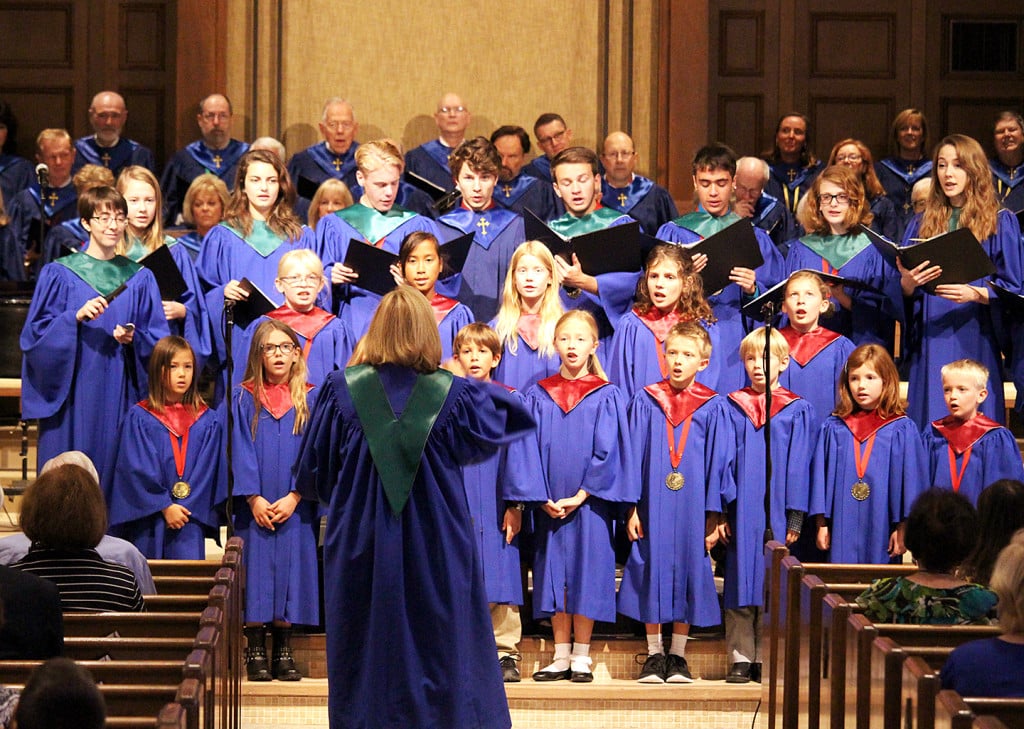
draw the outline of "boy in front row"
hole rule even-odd
[[[770,330],[768,373],[763,364],[767,336],[765,328],[758,328],[743,338],[740,345],[740,356],[751,385],[728,395],[728,399],[734,442],[733,476],[736,488],[733,501],[727,502],[726,520],[719,526],[719,537],[726,545],[724,595],[726,641],[732,665],[725,681],[732,683],[760,682],[762,661],[761,630],[763,625],[765,505],[765,469],[767,460],[764,438],[766,418],[766,390],[771,389],[771,457],[772,469],[770,509],[773,538],[791,545],[798,538],[808,505],[810,472],[809,461],[816,433],[813,407],[805,400],[779,385],[779,375],[789,366],[790,354],[786,338],[776,329]]]
[[[635,461],[642,469],[640,502],[628,513],[627,532],[632,543],[618,596],[618,612],[645,623],[649,653],[637,681],[644,683],[689,683],[693,681],[684,653],[690,625],[718,625],[720,613],[709,552],[717,539],[717,528],[723,504],[735,497],[731,471],[732,441],[725,399],[695,380],[697,373],[708,366],[712,343],[706,330],[697,322],[681,322],[673,326],[664,342],[667,378],[638,391],[629,404],[629,422]],[[672,636],[668,654],[664,654],[662,624],[672,622]]]
[[[1011,432],[980,412],[978,408],[988,395],[989,370],[983,365],[972,359],[959,359],[941,367],[942,386],[945,402],[950,414],[930,424],[923,432],[923,439],[928,459],[929,483],[937,487],[950,489],[963,495],[976,507],[979,494],[986,486],[1000,479],[1024,480],[1024,469],[1019,448]]]

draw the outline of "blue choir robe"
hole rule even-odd
[[[523,604],[523,597],[518,534],[508,543],[501,527],[506,508],[520,502],[531,509],[547,501],[547,493],[536,438],[524,438],[502,447],[497,453],[480,462],[463,466],[462,470],[474,533],[474,540],[481,556],[486,594],[488,603]],[[511,395],[525,404],[520,394],[513,391]],[[506,387],[495,382],[493,387]]]
[[[765,231],[783,256],[787,254],[789,241],[797,236],[797,225],[793,216],[783,203],[773,196],[763,192],[755,204],[752,222],[754,226]]]
[[[893,242],[900,240],[903,230],[900,220],[896,213],[893,202],[885,194],[874,197],[870,201],[870,210],[874,217],[870,225],[871,229]]]
[[[874,168],[877,176],[899,219],[899,230],[901,237],[914,214],[912,199],[912,188],[917,181],[930,176],[932,168],[932,161],[926,158],[911,161],[896,157],[887,157],[875,163]]]
[[[820,325],[809,332],[801,333],[791,326],[785,326],[779,330],[787,341],[790,349],[790,360],[788,368],[779,374],[779,384],[807,401],[812,406],[813,428],[812,432],[816,434],[820,426],[836,407],[838,383],[849,356],[856,346],[850,339]]]
[[[316,501],[304,499],[300,501],[291,517],[272,531],[258,525],[246,500],[247,496],[258,495],[273,503],[294,489],[290,470],[299,452],[302,435],[293,433],[295,414],[288,383],[277,385],[264,383],[266,401],[255,404],[251,380],[232,389],[230,406],[233,414],[232,433],[233,456],[232,461],[235,530],[245,541],[244,557],[247,582],[245,612],[245,623],[264,623],[276,620],[315,626],[320,621],[318,592],[317,542],[319,527]],[[255,437],[252,432],[253,417],[259,409]],[[307,402],[313,401],[312,385],[307,385]]]
[[[392,508],[343,373],[330,374],[315,404],[294,471],[294,481],[302,494],[329,507],[323,559],[331,729],[380,727],[508,729],[511,724],[495,648],[484,583],[461,467],[487,458],[505,444],[528,434],[533,422],[523,405],[502,389],[454,376],[419,455],[407,502],[397,514]],[[394,415],[401,418],[418,377],[413,370],[386,364],[376,370]]]
[[[851,310],[844,309],[832,298],[833,313],[820,319],[819,324],[846,336],[858,346],[871,343],[879,344],[891,351],[895,333],[895,323],[903,318],[903,305],[899,273],[893,266],[889,265],[863,232],[852,235],[808,235],[791,242],[786,259],[786,276],[802,269],[820,271],[867,284],[875,290],[847,289],[852,302]]]
[[[385,214],[358,203],[323,218],[318,223],[316,233],[316,251],[324,265],[326,278],[330,282],[333,265],[344,262],[351,240],[360,240],[397,255],[405,236],[417,231],[427,232],[442,240],[436,223],[432,220],[396,205]],[[331,286],[331,311],[341,318],[356,340],[365,334],[380,299],[379,295],[359,287],[356,283]]]
[[[675,622],[712,625],[720,624],[721,616],[710,558],[704,544],[706,514],[723,512],[723,502],[735,495],[731,464],[733,456],[731,427],[724,399],[698,382],[678,392],[663,380],[639,390],[630,401],[628,415],[633,460],[639,466],[641,490],[637,510],[645,537],[632,543],[618,596],[618,612],[648,624]],[[683,452],[677,468],[685,482],[677,492],[666,487],[666,475],[674,470],[668,444],[668,425],[672,426],[673,445]]]
[[[538,332],[540,324],[539,314],[522,314],[517,323],[517,332],[514,339],[515,347],[514,352],[510,342],[506,341],[503,346],[502,357],[493,375],[495,379],[519,391],[525,392],[530,386],[558,372],[561,363],[553,347],[551,355],[543,356],[539,350]],[[489,325],[494,329],[497,321],[493,319]]]
[[[105,487],[111,532],[131,542],[149,559],[205,559],[204,538],[217,538],[219,522],[214,501],[224,488],[225,471],[223,424],[219,413],[201,404],[197,417],[182,405],[167,405],[162,412],[155,412],[146,400],[131,407],[120,425],[114,467]],[[168,528],[161,510],[173,504],[181,505],[190,511],[188,524],[177,530]],[[182,480],[190,486],[190,493],[183,498],[172,496],[172,486]],[[175,448],[183,449],[184,457],[182,472],[178,473]]]
[[[401,178],[395,201],[395,206],[400,207],[433,220],[437,219],[438,212],[434,205],[434,200],[430,195]],[[364,189],[357,184],[350,188],[354,200],[358,203],[364,195]]]
[[[1024,209],[1024,187],[1021,183],[1024,179],[1024,163],[1011,168],[996,159],[990,159],[989,163],[992,173],[997,198],[1001,205],[1012,212],[1016,212]]]
[[[42,268],[20,339],[22,354],[22,415],[29,419],[39,419],[38,460],[39,464],[67,450],[85,451],[102,475],[110,465],[116,442],[112,436],[126,411],[148,393],[147,370],[149,356],[157,340],[169,334],[157,284],[152,272],[118,255],[113,261],[100,261],[76,252]],[[124,281],[127,290],[112,300],[106,311],[91,321],[76,322],[75,313],[85,302],[101,294],[108,294]],[[134,343],[130,346],[120,344],[111,336],[117,324],[135,323]],[[101,291],[82,277],[99,275]]]
[[[918,288],[908,302],[905,358],[909,363],[908,415],[917,423],[920,430],[947,414],[941,386],[941,367],[951,361],[963,358],[975,359],[988,368],[991,374],[988,397],[978,410],[1000,424],[1005,421],[1005,406],[1001,375],[1000,347],[997,337],[1003,334],[995,324],[999,302],[992,293],[990,306],[976,303],[955,303],[937,296],[930,295]],[[980,243],[995,266],[996,274],[971,282],[975,286],[984,286],[989,278],[1011,292],[1024,294],[1024,263],[1022,259],[1021,231],[1014,215],[1006,210],[1000,210],[997,217],[997,232]],[[914,218],[907,230],[904,241],[916,237],[920,220],[919,216]]]
[[[510,260],[517,247],[526,240],[522,216],[493,204],[488,209],[477,213],[463,206],[437,219],[443,243],[465,234],[474,234],[473,243],[461,272],[438,285],[439,292],[457,299],[470,308],[476,320],[485,321],[495,317],[499,307]]]
[[[0,191],[7,206],[19,192],[28,188],[34,178],[33,164],[28,160],[15,155],[0,152]]]
[[[649,235],[655,235],[662,225],[675,219],[679,215],[673,199],[666,189],[647,178],[634,174],[631,183],[625,188],[614,188],[606,178],[602,178],[602,192],[601,205],[613,209],[638,221],[641,226],[641,230]]]
[[[811,462],[811,488],[808,516],[823,514],[829,522],[831,539],[830,560],[834,563],[880,564],[892,561],[887,553],[888,541],[896,525],[905,520],[915,499],[927,486],[927,462],[919,431],[908,417],[900,415],[883,421],[875,412],[861,411],[845,418],[829,415],[819,432]],[[874,440],[863,480],[869,485],[870,495],[860,502],[852,496],[852,487],[859,479],[856,467],[855,446],[863,455],[872,436]]]
[[[746,303],[784,279],[785,262],[775,245],[764,231],[756,227],[754,231],[763,260],[762,264],[754,269],[757,287],[753,296],[745,295],[737,284],[730,283],[718,292],[704,292],[717,320],[715,327],[718,331],[719,348],[713,351],[712,362],[716,360],[717,378],[711,380],[709,372],[697,378],[717,391],[728,392],[740,389],[747,384],[747,376],[739,354],[739,345],[744,336],[758,326],[758,322],[742,315],[741,308]],[[685,215],[660,227],[657,237],[662,240],[689,246],[741,220],[739,216],[731,212],[719,217],[700,211]]]
[[[86,252],[90,236],[81,223],[81,219],[76,217],[65,221],[58,225],[51,228],[44,240],[40,261],[40,266],[51,262],[70,251]]]
[[[177,238],[178,243],[186,248],[194,263],[197,260],[202,243],[202,239],[195,230],[190,230]]]
[[[174,225],[181,214],[185,195],[192,181],[201,174],[208,172],[218,176],[231,191],[234,187],[238,162],[250,147],[247,143],[233,139],[229,140],[228,144],[223,150],[212,150],[200,139],[189,144],[174,155],[164,170],[160,183],[164,201],[164,221],[166,225]]]
[[[43,212],[47,218],[41,237],[39,228],[41,191],[37,182],[32,182],[29,187],[19,193],[10,201],[6,201],[11,227],[22,256],[31,248],[35,247],[41,254],[43,250],[43,243],[49,231],[66,221],[78,219],[77,208],[77,193],[70,181],[61,188],[46,187],[42,194]],[[29,273],[29,277],[35,277],[42,265],[37,263]],[[24,280],[24,269],[22,269],[22,278],[16,280]]]
[[[306,313],[295,312],[285,304],[274,311],[267,314],[265,318],[275,319],[289,325],[298,334],[307,368],[307,381],[316,386],[321,386],[330,372],[344,368],[350,358],[356,343],[341,321],[326,311],[317,307]],[[247,332],[245,351],[247,352],[255,326]]]
[[[735,498],[726,508],[732,535],[726,547],[723,605],[727,609],[763,605],[765,568],[763,552],[765,527],[765,467],[767,459],[764,438],[765,414],[765,395],[748,387],[727,396],[733,435]],[[771,441],[771,525],[774,539],[785,543],[788,511],[806,513],[809,501],[810,473],[807,455],[812,452],[817,431],[812,405],[792,392],[781,387],[772,390]]]
[[[610,341],[613,331],[613,324],[631,308],[640,272],[611,272],[596,276],[599,291],[596,295],[580,290],[569,291],[564,286],[560,291],[561,304],[565,310],[578,309],[589,311],[597,321],[600,341],[605,342]],[[598,206],[595,210],[580,217],[567,213],[549,223],[549,228],[567,239],[610,227],[632,223],[633,219],[614,210]]]
[[[525,210],[530,210],[543,221],[554,219],[563,213],[564,209],[552,186],[544,181],[521,171],[519,175],[509,180],[499,180],[492,198],[496,204],[522,215]]]
[[[812,164],[805,167],[798,164],[789,164],[781,161],[773,162],[769,160],[770,177],[763,190],[783,202],[791,214],[796,217],[798,203],[808,192],[816,177],[824,167],[823,162],[819,160]]]
[[[345,153],[340,155],[333,152],[323,140],[294,154],[288,162],[287,169],[290,177],[297,190],[309,187],[318,188],[325,181],[332,178],[342,180],[351,191],[356,185],[356,173],[355,152],[360,143],[354,141]],[[312,199],[300,194],[308,202]]]
[[[405,169],[427,180],[446,191],[451,191],[455,189],[454,179],[448,163],[449,156],[455,149],[446,145],[439,139],[433,139],[411,150],[405,154]]]
[[[438,328],[441,341],[442,355],[442,362],[452,358],[454,340],[461,328],[475,321],[472,311],[463,304],[440,294],[435,294],[430,303]]]
[[[546,155],[542,155],[533,159],[522,168],[521,173],[534,177],[544,182],[553,183],[550,160]]]
[[[116,144],[111,147],[100,146],[92,134],[75,140],[76,157],[72,169],[73,174],[88,164],[96,165],[110,169],[116,179],[120,173],[125,167],[136,165],[144,167],[155,174],[157,170],[154,156],[151,150],[135,140],[120,138]]]
[[[546,617],[558,612],[581,614],[597,621],[615,621],[615,558],[612,533],[614,519],[623,517],[625,506],[637,502],[640,490],[630,443],[625,399],[618,388],[592,374],[573,381],[556,374],[531,387],[525,395],[537,424],[537,436],[549,499],[554,501],[575,495],[582,487],[588,494],[585,502],[564,519],[553,519],[540,509],[534,515],[536,553],[533,576],[534,617]]]
[[[213,324],[207,309],[206,297],[195,265],[186,248],[170,237],[165,237],[165,244],[169,249],[172,259],[179,269],[186,286],[185,292],[178,298],[178,302],[185,306],[186,314],[184,319],[169,320],[168,324],[171,334],[183,337],[193,348],[196,358],[196,372],[201,372],[213,352],[214,342]],[[138,239],[133,239],[131,246],[126,253],[127,257],[138,262],[150,252],[141,243]]]
[[[196,263],[196,269],[203,284],[208,290],[217,290],[223,299],[223,288],[229,281],[247,278],[254,284],[273,302],[278,305],[283,302],[283,297],[276,289],[274,284],[280,259],[290,250],[303,249],[315,249],[316,240],[313,231],[303,225],[301,236],[296,240],[284,239],[277,235],[262,221],[253,221],[253,228],[249,236],[243,237],[240,231],[225,223],[220,223],[209,231],[203,241]],[[211,316],[219,312],[211,308]]]
[[[0,281],[19,281],[24,279],[24,252],[17,242],[11,225],[0,226]]]
[[[978,497],[983,489],[1002,478],[1024,481],[1024,467],[1016,440],[1009,430],[980,413],[966,422],[949,415],[932,423],[922,433],[929,469],[929,485],[957,491],[977,506]]]
[[[664,359],[664,341],[673,325],[683,320],[676,311],[663,314],[654,306],[644,315],[635,308],[616,322],[615,333],[606,352],[599,351],[599,356],[613,382],[630,398],[646,386],[663,380],[668,374]],[[716,323],[700,322],[711,338],[712,350],[709,366],[697,373],[697,381],[713,389],[720,378],[721,364],[725,356],[720,346],[720,330]]]

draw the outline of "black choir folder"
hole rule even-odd
[[[356,272],[360,277],[353,283],[363,289],[382,296],[395,288],[396,283],[391,272],[391,265],[398,265],[399,257],[383,249],[378,248],[358,239],[351,239],[343,264]],[[440,251],[445,261],[445,268],[441,278],[462,272],[475,236],[471,233],[462,235],[441,246]]]
[[[268,296],[257,286],[247,278],[242,278],[238,286],[248,293],[248,297],[244,300],[238,301],[234,304],[234,318],[236,325],[244,329],[248,327],[252,322],[278,308]]]
[[[1024,321],[1024,297],[1005,288],[994,281],[990,280],[988,284],[997,295],[998,301],[1002,306],[1012,317],[1011,321]]]
[[[710,295],[724,288],[731,283],[729,279],[730,271],[736,267],[755,269],[762,265],[764,260],[750,219],[742,219],[722,230],[696,243],[681,245],[691,258],[698,254],[705,254],[708,259],[707,265],[699,274],[704,282],[704,295]]]
[[[610,227],[566,239],[554,231],[531,211],[527,209],[524,214],[526,240],[538,240],[544,243],[553,255],[558,255],[571,265],[573,253],[578,257],[583,273],[594,276],[615,272],[635,272],[643,269],[645,254],[638,221]]]
[[[771,314],[776,315],[781,314],[781,304],[784,299],[786,286],[792,276],[798,273],[808,273],[816,275],[827,284],[841,286],[845,288],[856,290],[877,291],[873,286],[856,279],[851,279],[828,273],[811,269],[801,269],[794,272],[788,277],[747,303],[743,305],[741,310],[744,315],[755,319],[764,320],[765,311],[764,306],[769,303],[774,304]]]
[[[967,227],[926,239],[920,239],[908,246],[900,246],[866,227],[862,226],[872,243],[894,268],[898,257],[906,269],[914,268],[927,261],[942,268],[942,275],[922,287],[930,294],[934,294],[937,286],[945,284],[965,284],[995,273],[996,268],[973,233]]]
[[[438,213],[443,215],[453,209],[460,198],[462,194],[456,189],[448,191],[429,180],[407,169],[404,173],[405,180],[414,187],[429,195],[433,201],[432,206]]]
[[[152,271],[159,287],[161,300],[166,301],[177,301],[187,290],[187,285],[178,267],[173,258],[167,245],[161,245],[140,260],[139,263]]]

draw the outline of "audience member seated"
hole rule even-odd
[[[890,577],[877,580],[855,599],[870,620],[881,623],[924,624],[987,624],[989,614],[996,602],[996,596],[988,589],[961,579],[954,574],[955,569],[973,548],[978,532],[978,517],[967,498],[948,490],[933,488],[922,493],[914,503],[906,522],[905,543],[920,570],[907,576]]]
[[[46,659],[63,654],[63,624],[60,595],[55,585],[48,580],[7,567],[0,567],[0,660],[27,660]],[[2,720],[2,698],[0,698],[0,727],[4,724]]]
[[[63,612],[140,611],[144,609],[142,594],[133,572],[128,567],[103,560],[95,549],[105,533],[107,525],[106,506],[98,484],[88,471],[78,465],[66,464],[55,467],[44,473],[24,492],[20,524],[32,544],[28,553],[11,567],[54,581],[60,592]]]
[[[1024,483],[1010,479],[1001,479],[988,486],[979,494],[977,505],[979,524],[977,543],[962,564],[958,572],[964,579],[983,585],[989,585],[995,562],[1000,553],[1010,542],[1017,531],[1024,528]]]
[[[102,695],[88,670],[66,658],[53,658],[35,669],[24,686],[15,714],[16,726],[20,729],[103,729],[106,722],[106,706]]]
[[[991,587],[998,597],[997,614],[1002,636],[969,642],[955,648],[943,666],[941,673],[942,688],[955,690],[964,697],[1024,698],[1024,531],[1019,531],[999,554],[992,572]]]

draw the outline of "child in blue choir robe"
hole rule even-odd
[[[902,320],[902,304],[898,285],[899,275],[884,259],[860,227],[869,225],[873,218],[864,188],[857,173],[848,167],[832,166],[822,171],[811,186],[810,195],[800,215],[800,222],[808,233],[791,242],[786,259],[786,274],[803,269],[819,271],[862,283],[871,288],[850,289],[840,286],[831,286],[830,296],[835,309],[834,314],[822,323],[826,327],[846,336],[856,344],[877,343],[892,349],[896,321]]]
[[[668,375],[664,354],[665,337],[677,322],[697,321],[708,331],[712,348],[717,346],[719,331],[709,302],[704,298],[699,277],[693,270],[690,260],[680,246],[660,244],[653,248],[646,261],[644,274],[637,288],[636,302],[632,310],[618,321],[606,360],[612,381],[630,398],[649,384],[662,381]],[[719,370],[717,363],[701,367],[697,375],[698,381],[710,387],[718,378]]]
[[[855,347],[852,341],[835,331],[821,325],[820,320],[829,310],[829,289],[820,277],[811,272],[802,271],[791,274],[785,288],[781,308],[787,318],[788,324],[779,330],[789,347],[789,365],[779,375],[779,384],[809,402],[812,406],[813,426],[812,432],[816,433],[821,424],[835,408],[837,396],[837,385],[846,362]]]
[[[540,381],[525,393],[535,417],[548,496],[535,518],[534,611],[537,617],[550,616],[554,635],[554,662],[532,675],[537,682],[570,679],[576,682],[592,682],[590,642],[595,620],[615,621],[615,559],[612,536],[613,522],[625,505],[637,502],[639,486],[634,468],[626,418],[626,404],[620,390],[608,382],[595,353],[598,345],[598,324],[588,312],[575,310],[563,314],[555,328],[555,345],[561,360],[559,373]]]
[[[546,501],[547,494],[535,439],[524,439],[511,444],[484,461],[462,467],[476,541],[482,558],[485,585],[499,661],[505,682],[519,682],[520,674],[516,664],[520,657],[518,646],[522,634],[519,607],[523,601],[518,535],[522,527],[524,511]],[[501,359],[501,348],[495,331],[483,323],[471,323],[459,331],[454,344],[455,359],[464,376],[482,382],[492,383],[491,372]],[[508,387],[494,381],[496,387]]]
[[[936,286],[934,295],[926,293],[921,287],[941,275],[941,268],[925,262],[910,271],[900,264],[901,285],[908,309],[905,358],[909,365],[908,413],[921,430],[947,413],[939,384],[941,367],[949,361],[965,357],[978,361],[992,373],[1001,373],[1000,338],[1003,334],[993,307],[1000,307],[985,279]],[[970,137],[955,134],[945,137],[935,148],[932,173],[932,187],[922,214],[914,218],[906,231],[904,242],[919,238],[928,238],[964,227],[969,228],[997,270],[988,278],[1014,294],[1024,293],[1024,262],[1022,258],[1021,231],[1015,216],[1009,210],[1000,210],[992,186],[992,179],[982,147]],[[980,409],[987,416],[1000,424],[1005,420],[1003,388],[998,378]]]
[[[927,463],[919,432],[910,419],[904,415],[899,395],[899,375],[889,354],[879,345],[861,345],[851,354],[841,377],[837,407],[820,429],[811,462],[811,489],[808,514],[815,517],[817,548],[829,551],[833,563],[877,564],[893,561],[905,552],[903,537],[904,521],[916,496],[927,486]]]
[[[740,341],[754,323],[740,313],[742,305],[761,292],[766,291],[784,278],[784,260],[769,236],[761,229],[753,228],[763,262],[755,268],[737,266],[730,271],[729,284],[720,291],[704,291],[715,317],[717,333],[715,371],[705,372],[700,380],[717,391],[730,392],[746,385],[746,376],[738,354]],[[657,234],[658,239],[681,244],[693,244],[742,220],[730,207],[736,164],[736,154],[726,146],[714,144],[701,148],[695,155],[692,165],[693,181],[700,209],[661,226]],[[694,268],[699,272],[703,263]]]
[[[469,307],[478,321],[488,321],[497,314],[510,260],[516,248],[525,241],[523,218],[512,210],[496,205],[492,198],[501,168],[501,157],[493,145],[482,136],[462,143],[451,153],[449,162],[456,188],[462,195],[461,206],[437,219],[441,234],[446,241],[463,234],[474,234],[473,243],[460,275],[439,285],[439,291],[458,299]],[[459,286],[453,290],[444,288],[454,282]]]
[[[712,350],[710,336],[700,324],[691,321],[675,324],[664,339],[666,377],[637,391],[629,403],[629,426],[633,458],[640,470],[641,496],[628,515],[627,532],[632,543],[618,596],[618,612],[645,623],[649,654],[637,679],[642,683],[688,683],[693,680],[684,653],[690,625],[717,625],[721,619],[709,551],[718,539],[717,527],[724,502],[733,497],[731,429],[724,399],[695,379],[699,372],[707,367]],[[663,649],[662,624],[672,622],[672,638],[667,657]]]
[[[440,372],[440,342],[430,309],[423,296],[404,285],[383,296],[367,334],[359,342],[349,369],[329,375],[314,408],[295,467],[295,483],[307,497],[317,497],[328,509],[324,554],[330,727],[381,726],[426,729],[473,726],[483,729],[507,729],[511,724],[488,611],[483,571],[460,467],[492,456],[502,446],[527,435],[534,425],[523,405],[503,389]]]
[[[131,408],[122,423],[117,439],[118,447],[113,474],[107,497],[112,532],[133,543],[148,559],[205,559],[204,538],[215,538],[219,523],[215,509],[216,497],[221,494],[225,475],[223,459],[224,438],[220,416],[208,408],[199,393],[196,357],[186,339],[170,335],[157,342],[149,362],[149,397]]]
[[[22,416],[39,420],[38,458],[41,463],[67,450],[83,450],[97,466],[105,483],[116,444],[111,434],[131,406],[143,398],[148,389],[146,378],[148,358],[157,340],[169,334],[156,281],[149,270],[115,252],[126,224],[127,205],[119,192],[106,186],[86,191],[79,199],[79,215],[91,238],[86,252],[70,254],[42,268],[20,339],[22,354]]]
[[[520,245],[513,254],[506,277],[498,317],[490,324],[496,331],[503,349],[502,356],[495,373],[496,380],[523,392],[537,382],[558,372],[559,364],[554,345],[555,325],[564,312],[559,297],[559,284],[554,259],[549,249],[540,241],[529,241]]]
[[[945,364],[941,371],[943,392],[950,415],[932,423],[923,433],[924,444],[928,459],[930,477],[928,483],[960,493],[976,506],[978,497],[983,489],[1001,479],[1024,480],[1024,468],[1019,447],[1011,432],[977,411],[988,394],[989,371],[983,365],[972,360],[964,359]]]
[[[425,296],[430,305],[437,324],[442,345],[442,361],[448,361],[453,355],[453,343],[458,332],[467,324],[473,322],[473,314],[468,307],[456,300],[438,293],[437,288],[438,279],[445,266],[437,237],[431,233],[418,231],[409,234],[402,242],[399,252],[398,270],[405,282]]]
[[[316,503],[303,500],[293,487],[290,470],[298,452],[301,436],[309,418],[310,385],[306,380],[306,369],[298,336],[286,324],[270,318],[258,326],[252,340],[243,383],[233,390],[230,405],[234,413],[232,428],[234,491],[237,533],[246,541],[244,554],[247,579],[245,621],[247,674],[250,681],[284,680],[297,681],[302,678],[294,663],[289,641],[292,623],[315,625],[319,622]],[[264,646],[267,622],[273,625],[273,654],[269,669]]]
[[[790,364],[789,348],[784,337],[776,330],[772,329],[769,345],[766,328],[758,328],[741,341],[741,355],[751,385],[728,396],[729,410],[734,436],[734,463],[735,499],[727,504],[727,519],[719,526],[720,538],[726,545],[724,593],[726,639],[731,667],[726,682],[744,683],[760,680],[763,649],[761,634],[763,625],[765,516],[765,468],[769,457],[771,462],[770,525],[774,538],[791,546],[799,537],[808,505],[810,473],[807,458],[817,434],[812,405],[779,384],[779,376]],[[771,454],[766,453],[764,437],[766,422],[766,391],[771,388]],[[768,371],[763,367],[766,343],[769,347]]]
[[[361,144],[354,155],[358,166],[356,177],[363,192],[357,203],[320,219],[316,232],[316,248],[332,285],[332,311],[341,318],[357,339],[365,333],[380,297],[358,286],[358,274],[344,263],[349,246],[354,239],[397,254],[402,241],[412,232],[421,231],[438,236],[436,222],[395,204],[399,183],[404,167],[404,159],[392,140],[382,139]]]
[[[172,238],[164,235],[159,213],[162,208],[162,199],[158,181],[151,171],[142,166],[128,166],[119,174],[117,188],[125,198],[128,208],[128,224],[123,242],[118,246],[118,253],[138,262],[161,246],[167,246],[187,288],[175,301],[163,301],[164,312],[171,332],[187,340],[196,356],[200,372],[212,350],[212,328],[204,296],[194,264],[187,250]]]

